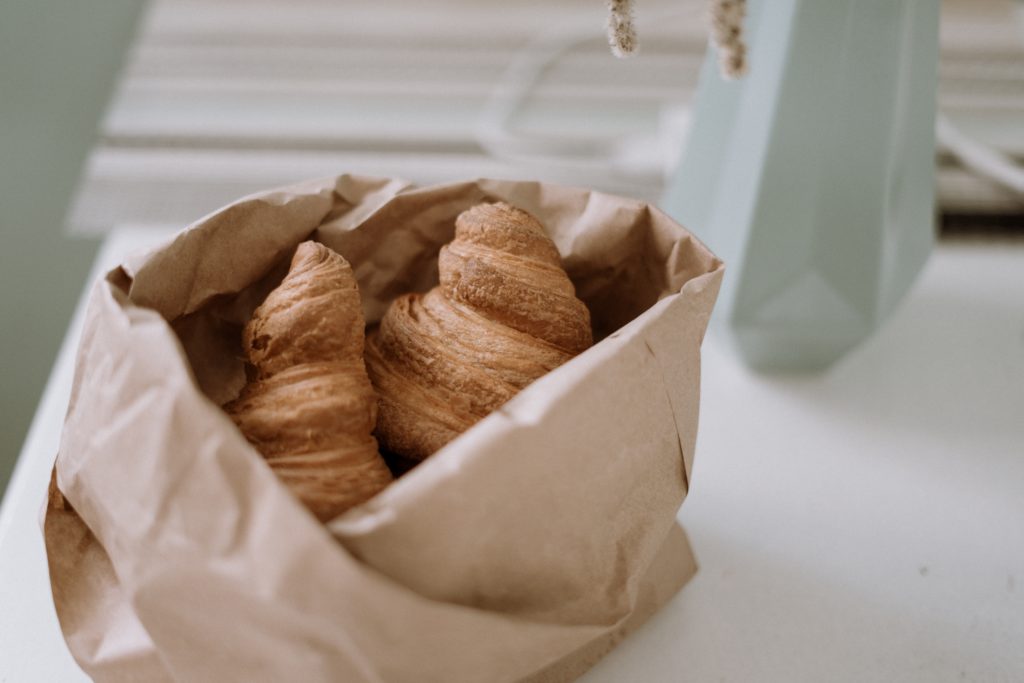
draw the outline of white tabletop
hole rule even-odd
[[[702,566],[698,576],[671,603],[582,679],[587,683],[710,681],[1024,681],[1024,244],[1010,245],[942,244],[906,303],[880,333],[826,374],[806,377],[762,377],[744,370],[714,334],[705,343],[702,419],[692,491],[680,514]],[[51,377],[0,513],[0,683],[84,680],[62,641],[52,605],[38,519],[68,397],[81,312],[80,305]],[[100,253],[94,277],[133,249],[152,244],[164,231],[123,230],[111,234]]]

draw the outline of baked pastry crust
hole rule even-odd
[[[538,378],[593,344],[589,313],[562,267],[559,252],[541,225],[531,214],[503,203],[478,205],[457,216],[455,240],[441,249],[439,257],[440,284],[425,294],[407,294],[392,302],[378,328],[369,335],[366,347],[366,367],[381,400],[376,434],[386,449],[406,457],[423,460]]]
[[[245,353],[255,377],[246,384],[238,398],[225,406],[225,410],[282,481],[320,521],[326,521],[367,500],[393,480],[372,435],[377,415],[377,401],[363,362],[365,325],[357,285],[350,265],[342,257],[319,243],[308,241],[299,245],[284,281],[256,308],[242,335]]]

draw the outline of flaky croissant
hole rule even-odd
[[[408,458],[423,460],[538,378],[593,344],[589,310],[575,295],[574,287],[562,267],[559,252],[539,222],[532,215],[503,203],[477,205],[457,217],[455,239],[441,250],[439,258],[440,284],[424,295],[409,293],[392,302],[378,329],[369,335],[366,348],[367,370],[380,398],[377,436],[388,450]]]
[[[244,351],[257,376],[246,384],[239,397],[224,408],[286,486],[323,522],[372,497],[391,482],[392,475],[380,455],[373,434],[378,404],[363,362],[364,322],[357,285],[351,268],[344,258],[320,244],[310,241],[300,244],[283,281],[254,312],[243,333]]]

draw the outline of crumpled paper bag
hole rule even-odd
[[[699,349],[723,272],[721,261],[675,222],[645,203],[594,192],[531,182],[477,181],[418,188],[399,180],[341,176],[250,196],[206,217],[149,254],[130,259],[95,286],[89,303],[71,397],[43,524],[54,598],[65,639],[78,663],[97,681],[560,681],[577,677],[677,591],[695,572],[695,561],[674,517],[690,485],[699,401]],[[244,380],[239,331],[253,309],[282,278],[293,248],[308,237],[325,243],[353,263],[370,325],[380,319],[389,301],[407,290],[425,291],[437,281],[436,252],[453,236],[455,215],[481,201],[505,200],[536,215],[552,234],[581,299],[591,308],[598,344],[543,378],[370,501],[323,526],[292,497],[218,406],[236,395]]]

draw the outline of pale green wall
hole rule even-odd
[[[0,355],[3,371],[0,393],[0,492],[8,479],[96,249],[95,242],[65,237],[62,224],[68,201],[132,35],[142,0],[90,0],[86,2],[55,2],[51,0],[1,0],[0,5]]]

